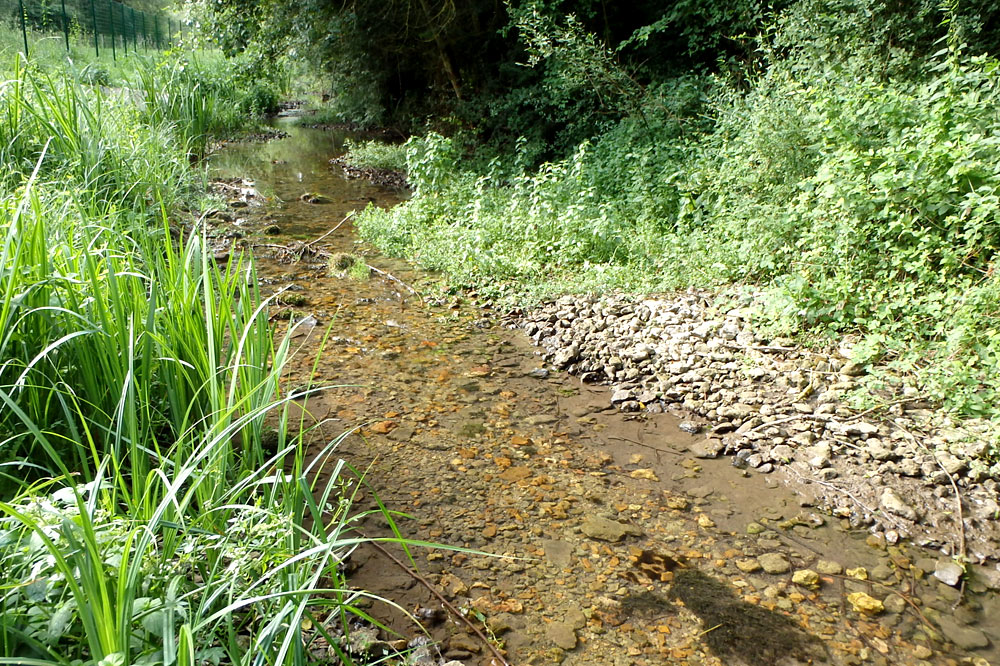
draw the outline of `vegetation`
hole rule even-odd
[[[401,171],[405,171],[407,164],[407,148],[402,144],[391,144],[378,141],[369,141],[357,142],[347,139],[345,143],[346,154],[342,157],[344,161],[356,167]]]
[[[303,423],[290,424],[288,406],[322,387],[288,394],[281,382],[291,338],[276,338],[268,323],[268,304],[260,295],[251,258],[237,254],[217,265],[201,227],[185,222],[200,197],[202,178],[192,167],[214,136],[234,132],[264,108],[259,90],[274,91],[274,83],[247,85],[245,61],[177,54],[84,66],[41,49],[31,61],[8,54],[0,79],[0,334],[0,562],[7,573],[0,591],[0,662],[39,664],[305,664],[316,639],[338,647],[359,595],[346,589],[340,565],[361,540],[351,527],[364,515],[352,510],[352,499],[365,478],[334,458],[337,441],[307,456]]]
[[[411,2],[330,4],[306,32],[277,14],[277,3],[259,0],[252,20],[232,23],[229,38],[268,35],[248,49],[263,57],[285,48],[306,49],[331,72],[334,107],[348,119],[410,126],[416,135],[406,144],[407,172],[416,196],[392,211],[370,210],[360,220],[361,233],[384,249],[447,272],[453,282],[514,301],[572,290],[669,290],[693,285],[753,292],[759,323],[775,333],[814,338],[857,336],[860,361],[892,372],[874,375],[874,383],[902,382],[964,414],[995,415],[1000,379],[998,284],[994,266],[998,243],[997,106],[1000,10],[985,1],[896,3],[888,0],[797,0],[766,5],[755,1],[638,3],[626,10],[582,0],[509,1],[502,26],[490,3]],[[222,1],[213,14],[219,21],[236,19],[234,6]],[[292,18],[317,9],[311,0],[290,3]],[[420,40],[403,29],[403,17],[417,17]]]
[[[340,650],[338,624],[362,613],[338,566],[358,543],[350,501],[364,477],[331,459],[337,443],[307,459],[302,426],[289,428],[289,404],[306,396],[287,393],[281,382],[290,338],[274,339],[250,259],[237,254],[220,266],[208,251],[201,227],[181,224],[182,211],[198,208],[198,163],[210,141],[277,107],[282,65],[290,58],[308,59],[331,84],[330,118],[403,126],[415,135],[404,145],[351,144],[349,158],[366,167],[405,169],[415,196],[389,212],[371,208],[358,221],[364,237],[493,297],[523,301],[560,291],[622,289],[638,292],[709,286],[751,303],[760,324],[773,332],[826,341],[851,336],[874,381],[907,386],[961,413],[996,417],[1000,383],[1000,286],[996,272],[1000,206],[1000,8],[985,0],[945,3],[880,0],[750,0],[611,3],[576,0],[491,1],[409,0],[338,2],[212,0],[188,6],[234,58],[170,53],[161,58],[90,62],[39,39],[29,62],[5,48],[0,102],[0,557],[11,581],[0,589],[0,661],[69,664],[307,663],[319,638]],[[360,277],[368,267],[341,255],[330,268]],[[14,30],[0,27],[0,44],[18,42]],[[333,465],[327,484],[315,486],[323,465]]]

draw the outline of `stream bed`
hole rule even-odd
[[[227,145],[212,158],[213,177],[226,178],[230,208],[213,218],[221,259],[231,241],[253,244],[264,295],[281,292],[274,316],[306,321],[296,328],[290,382],[335,386],[308,400],[304,413],[321,443],[351,429],[337,452],[366,475],[367,482],[387,508],[408,515],[397,520],[404,536],[478,552],[414,547],[412,568],[499,647],[509,664],[623,665],[684,664],[1000,664],[1000,609],[996,591],[977,581],[954,587],[934,576],[942,556],[903,542],[892,546],[814,508],[807,496],[769,476],[745,473],[725,459],[702,460],[689,453],[695,436],[680,429],[684,413],[624,413],[611,406],[609,390],[548,369],[526,336],[464,298],[428,299],[415,294],[428,274],[400,260],[386,258],[358,240],[347,215],[370,204],[391,207],[407,194],[347,178],[327,161],[343,152],[344,132],[305,128],[278,120],[287,137],[267,143]],[[412,664],[500,664],[499,657],[416,577],[375,549],[363,546],[352,557],[350,583],[394,602],[421,621],[425,630],[392,605],[375,602],[366,610],[399,634],[380,634],[380,645],[409,646]],[[368,536],[390,534],[374,517],[365,527]],[[331,257],[339,261],[343,271],[328,269]],[[398,559],[409,562],[401,548],[391,547]],[[375,505],[369,492],[361,508]]]

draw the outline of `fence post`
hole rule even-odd
[[[21,26],[24,46],[24,54],[26,59],[29,53],[28,48],[28,42],[26,34],[25,13],[23,4],[23,0],[18,0]]]
[[[99,58],[100,53],[99,49],[98,32],[98,28],[94,0],[90,0],[90,4],[92,16],[92,24],[94,36],[95,57]]]
[[[70,48],[69,41],[69,29],[67,15],[66,13],[65,0],[62,0],[61,4],[62,14],[62,22],[64,34],[66,49],[68,53]]]
[[[117,61],[116,52],[116,35],[114,21],[112,0],[108,0],[108,7],[110,28],[111,44],[112,48],[113,60]]]
[[[135,11],[133,8],[129,7],[132,26],[133,42],[133,50],[136,54],[138,52],[137,45],[137,33],[135,17]]]
[[[127,58],[128,52],[128,30],[127,23],[125,19],[124,9],[124,5],[118,2],[120,21],[119,25],[121,29],[122,39],[124,54]]]
[[[148,39],[146,29],[146,17],[144,12],[140,10],[140,14],[142,23],[142,30],[144,42],[144,50],[148,53]]]
[[[157,50],[161,50],[162,48],[160,36],[159,23],[158,19],[159,15],[154,13],[154,36]]]

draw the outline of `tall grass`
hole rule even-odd
[[[148,64],[125,90],[109,91],[87,84],[71,73],[51,73],[17,59],[0,82],[0,282],[0,554],[0,663],[43,664],[300,664],[310,662],[309,642],[323,635],[336,647],[331,628],[356,609],[357,593],[347,592],[339,565],[361,539],[352,533],[351,494],[363,477],[333,458],[337,441],[308,459],[302,430],[288,436],[288,404],[299,397],[283,393],[281,381],[291,338],[274,339],[251,260],[237,255],[222,266],[215,261],[200,228],[177,223],[177,208],[196,193],[189,160],[201,152],[211,132],[232,127],[239,119],[223,87],[207,90],[191,62]],[[278,443],[265,441],[264,428],[276,426]]]

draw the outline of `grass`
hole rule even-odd
[[[391,144],[379,141],[367,141],[357,142],[347,139],[345,143],[346,152],[342,159],[347,163],[360,168],[366,168],[381,169],[406,172],[406,147],[403,143]]]
[[[172,55],[158,61],[136,59],[115,90],[93,84],[73,66],[10,58],[0,77],[0,390],[0,561],[8,573],[0,590],[0,663],[41,664],[312,664],[309,646],[321,638],[340,651],[350,614],[368,619],[340,572],[343,561],[362,540],[352,528],[366,514],[352,510],[352,501],[365,477],[336,458],[337,439],[318,452],[306,453],[307,428],[289,421],[289,406],[320,388],[288,395],[282,383],[291,337],[274,338],[251,258],[235,253],[226,264],[216,264],[199,226],[183,223],[183,212],[199,195],[199,175],[191,168],[214,133],[229,131],[247,121],[237,87],[217,60],[209,72],[194,58]]]

